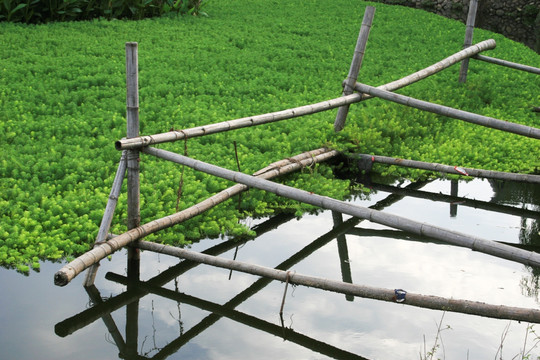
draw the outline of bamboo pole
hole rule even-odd
[[[396,215],[388,214],[305,191],[233,171],[167,151],[153,148],[144,148],[144,152],[176,163],[188,166],[196,170],[200,171],[252,187],[271,192],[284,197],[326,209],[333,210],[394,228],[428,236],[443,241],[465,247],[494,256],[532,266],[540,266],[540,254],[530,252],[514,248],[488,240],[453,231],[439,227],[415,221]]]
[[[535,67],[521,64],[508,61],[487,56],[483,55],[476,55],[472,58],[474,59],[494,64],[507,67],[514,69],[523,71],[535,74],[540,75],[540,68]]]
[[[182,130],[176,130],[158,134],[143,136],[132,139],[123,139],[116,141],[115,147],[119,150],[139,148],[151,145],[207,135],[232,130],[289,119],[324,111],[352,103],[362,101],[358,93],[333,99],[280,111],[253,116],[236,119],[218,123],[210,124]]]
[[[59,286],[65,286],[77,275],[93,264],[97,263],[102,259],[123,247],[148,235],[172,226],[194,217],[239,193],[246,190],[248,186],[237,184],[191,207],[165,217],[151,221],[116,237],[100,245],[80,256],[65,266],[56,273],[54,277],[55,284]],[[282,166],[271,169],[266,168],[265,172],[257,175],[266,179],[285,174],[321,161],[324,161],[337,155],[337,151],[325,149],[318,149],[307,153],[312,155],[301,154],[297,157],[292,157],[287,165]]]
[[[445,116],[496,129],[536,139],[540,139],[540,129],[520,124],[513,123],[457,109],[416,99],[377,88],[368,85],[357,83],[355,87],[357,91],[365,93],[407,106]]]
[[[370,161],[392,165],[407,167],[426,170],[461,175],[476,177],[497,179],[501,180],[531,183],[540,183],[540,175],[513,173],[503,172],[470,168],[453,166],[436,163],[431,163],[413,160],[376,155],[360,154],[354,154],[353,157],[358,156],[362,158],[369,159]]]
[[[126,58],[126,103],[127,125],[127,138],[137,138],[139,135],[139,105],[138,82],[138,44],[135,42],[129,42],[125,44]],[[133,149],[128,151],[127,160],[128,171],[127,178],[127,224],[128,230],[137,228],[140,224],[140,182],[139,149]],[[127,265],[129,274],[135,279],[139,279],[140,263],[140,256],[138,248],[128,248]]]
[[[110,227],[120,193],[123,180],[125,176],[127,165],[127,151],[123,151],[120,161],[113,183],[105,210],[94,246],[96,246],[107,240]],[[86,287],[93,285],[99,265],[99,263],[96,263],[88,269],[83,285]]]
[[[169,255],[218,267],[243,272],[254,275],[261,276],[284,282],[288,279],[289,283],[299,285],[366,298],[391,302],[396,302],[396,290],[353,284],[316,277],[265,267],[258,265],[212,256],[185,249],[143,241],[140,241],[138,245],[141,249]],[[474,301],[454,299],[435,296],[428,296],[419,294],[407,293],[402,304],[444,311],[448,311],[494,318],[540,323],[540,310],[494,305]]]
[[[342,281],[348,283],[352,283],[352,276],[347,243],[346,234],[341,234],[336,237],[339,259],[342,277]],[[342,214],[336,211],[332,211],[332,216],[335,228],[343,224]],[[346,295],[346,301],[354,301],[354,297],[350,295]]]
[[[364,17],[361,26],[350,67],[348,75],[345,81],[342,95],[344,96],[352,94],[354,90],[354,86],[357,81],[358,76],[362,63],[370,31],[372,24],[375,11],[375,7],[367,6],[365,10]],[[334,124],[334,130],[337,132],[342,130],[345,125],[346,119],[349,109],[350,104],[348,104],[338,108],[338,110]]]
[[[464,42],[464,48],[471,46],[473,38],[474,27],[477,10],[478,0],[470,0],[468,14],[466,24],[466,32]],[[467,75],[469,62],[469,58],[467,58],[462,61],[460,69],[459,82],[464,83],[466,82]]]

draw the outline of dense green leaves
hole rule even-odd
[[[120,157],[112,143],[125,135],[125,41],[139,42],[141,132],[146,135],[289,108],[336,97],[341,93],[341,83],[348,70],[365,5],[353,0],[287,2],[218,0],[208,3],[209,17],[156,18],[137,21],[94,21],[31,25],[0,23],[0,175],[0,265],[25,271],[27,267],[38,268],[40,260],[73,257],[88,249],[95,238]],[[464,123],[375,99],[352,105],[345,130],[337,135],[332,128],[335,111],[186,141],[188,155],[236,170],[235,142],[242,171],[250,174],[268,163],[325,145],[345,150],[499,170],[533,172],[540,166],[538,141]],[[418,10],[378,5],[359,80],[377,86],[421,69],[461,49],[464,33],[463,24]],[[540,104],[540,85],[534,75],[471,61],[468,83],[458,84],[458,66],[399,91],[403,94],[540,128],[540,117],[529,109]],[[313,208],[252,189],[245,194],[187,222],[151,237],[155,241],[176,244],[205,237],[250,235],[240,219],[285,210],[300,213]],[[142,218],[144,222],[175,212],[182,168],[144,155],[142,159]],[[327,164],[278,180],[314,192],[339,198],[347,196],[349,183],[335,179]],[[232,184],[185,168],[180,208],[187,207]],[[540,57],[526,47],[480,29],[474,33],[477,42],[494,36],[499,46],[489,55],[540,67]],[[113,233],[125,232],[126,200],[124,187],[113,223]],[[413,176],[425,174],[381,165],[375,169],[386,174]],[[183,153],[185,143],[163,144],[163,148]]]

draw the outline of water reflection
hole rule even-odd
[[[262,278],[238,293],[222,305],[214,301],[180,291],[179,279],[182,275],[195,268],[199,264],[184,260],[146,281],[130,280],[125,276],[110,272],[105,275],[106,279],[127,286],[127,291],[104,300],[98,288],[92,287],[86,289],[93,306],[55,325],[56,334],[63,337],[73,333],[100,319],[104,322],[111,339],[118,349],[120,358],[131,359],[163,359],[171,357],[196,338],[215,325],[218,320],[225,318],[275,336],[330,358],[343,359],[364,359],[370,357],[370,353],[361,353],[336,346],[294,329],[291,321],[287,323],[272,322],[237,309],[248,299],[253,297],[273,281]],[[519,237],[520,246],[530,249],[540,245],[538,238],[539,203],[538,192],[533,188],[532,196],[517,183],[502,187],[492,187],[495,192],[490,201],[472,199],[459,195],[459,184],[449,183],[450,195],[420,190],[429,182],[415,183],[402,186],[380,184],[370,181],[374,196],[378,193],[390,193],[370,207],[379,210],[397,203],[405,197],[409,197],[447,203],[450,209],[450,217],[457,217],[460,206],[521,217],[522,226]],[[340,213],[332,213],[332,229],[313,241],[279,264],[276,269],[287,270],[300,263],[336,239],[337,253],[342,281],[352,283],[354,274],[351,264],[356,260],[350,251],[347,236],[352,235],[364,239],[371,237],[435,243],[431,240],[394,230],[363,227],[358,227],[361,221],[352,217],[344,221]],[[168,339],[159,341],[157,337],[161,335],[154,330],[151,338],[141,339],[139,332],[141,304],[140,299],[150,294],[171,300],[178,310],[173,319],[178,323],[178,335],[170,339],[171,333],[164,334]],[[186,329],[180,308],[181,304],[192,306],[210,314]],[[292,215],[283,214],[256,225],[254,229],[260,236],[294,219]],[[537,269],[528,268],[532,274],[521,282],[523,293],[538,299],[538,281]],[[206,249],[204,253],[216,255],[235,250],[235,259],[242,242],[226,241]],[[125,339],[111,314],[125,307]],[[508,189],[517,186],[517,192],[523,194],[520,200]],[[352,302],[355,298],[346,294],[346,302]],[[165,286],[174,281],[174,290]],[[154,318],[154,310],[152,301],[152,322]],[[519,208],[510,206],[520,204]]]

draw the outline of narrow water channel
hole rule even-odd
[[[284,303],[285,284],[242,273],[195,264],[148,252],[142,252],[141,279],[153,286],[126,291],[123,281],[126,274],[125,251],[102,263],[93,289],[87,291],[81,286],[84,274],[62,289],[53,285],[53,275],[63,263],[42,263],[40,273],[33,272],[26,277],[11,270],[0,269],[0,358],[5,359],[240,359],[367,359],[424,358],[434,351],[434,358],[461,359],[521,359],[529,350],[531,359],[540,355],[536,330],[540,335],[540,325],[418,308],[402,304],[358,298],[300,286],[288,286]],[[336,240],[336,214],[322,211],[299,219],[287,215],[245,221],[261,235],[244,243],[222,240],[204,240],[190,247],[195,251],[205,251],[229,259],[284,269],[302,274],[390,289],[402,289],[412,293],[478,301],[492,304],[538,309],[539,270],[484,254],[407,234],[365,221],[341,218],[349,227]],[[491,240],[521,245],[536,252],[540,247],[540,186],[478,179],[470,182],[441,180],[419,184],[395,183],[391,186],[373,184],[371,195],[354,197],[350,201],[363,206],[374,206],[391,213]],[[282,320],[279,313],[283,305]]]

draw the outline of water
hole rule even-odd
[[[419,358],[435,348],[435,358],[460,359],[512,359],[525,348],[531,351],[531,359],[540,356],[540,349],[535,347],[535,337],[526,323],[424,309],[401,304],[356,298],[301,286],[288,286],[283,309],[283,324],[279,315],[286,284],[204,265],[191,266],[174,258],[149,252],[142,252],[141,279],[148,280],[158,276],[171,278],[159,295],[149,294],[125,307],[126,287],[117,281],[126,274],[125,252],[103,261],[98,273],[93,303],[82,286],[83,274],[63,289],[53,285],[53,274],[62,267],[61,263],[42,263],[41,272],[25,277],[13,271],[0,270],[0,359],[111,359],[115,358],[194,359],[329,359],[372,359]],[[223,240],[205,240],[191,246],[193,250],[202,251],[210,248],[221,257],[273,267],[282,264],[293,272],[337,280],[351,278],[354,283],[417,293],[534,309],[538,308],[538,271],[522,265],[472,251],[396,232],[383,226],[363,221],[337,240],[326,234],[335,226],[332,212],[325,211],[298,219],[284,216],[273,219],[246,220],[262,234],[256,240],[243,243],[227,243]],[[477,180],[459,183],[457,188],[448,180],[438,180],[424,185],[411,196],[396,199],[388,187],[375,187],[370,197],[350,200],[360,205],[369,206],[388,199],[384,211],[496,241],[540,246],[540,190],[538,186]],[[97,316],[80,319],[100,297],[118,305],[111,308],[101,305],[93,308],[105,310]],[[428,199],[425,192],[448,194],[452,192],[460,197],[477,200],[466,202],[445,198],[446,202]],[[499,204],[498,212],[485,209],[495,202]]]

